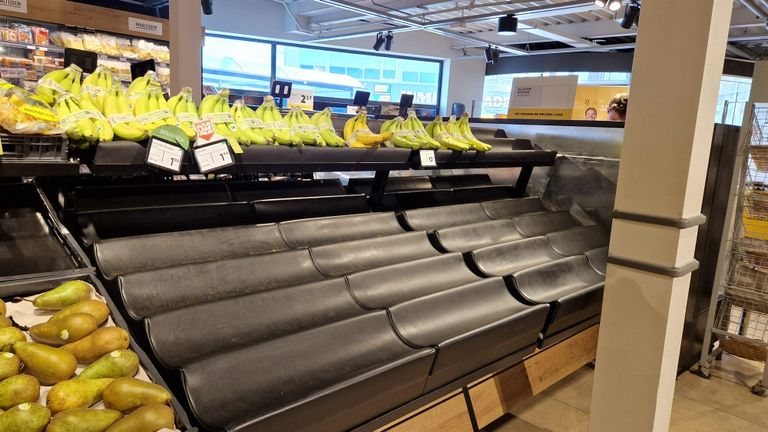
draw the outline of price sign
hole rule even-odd
[[[420,159],[420,163],[422,168],[435,168],[437,167],[435,155],[435,150],[420,150],[419,153]]]
[[[232,154],[226,140],[222,140],[202,146],[196,147],[193,151],[196,162],[201,173],[205,174],[234,164]]]
[[[157,137],[152,137],[149,142],[145,161],[148,165],[176,173],[180,172],[184,154],[184,150],[173,142],[167,141]]]
[[[295,89],[291,94],[288,100],[288,108],[296,106],[304,110],[313,110],[314,98],[314,90],[300,89]]]

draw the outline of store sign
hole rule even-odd
[[[567,120],[571,119],[578,81],[578,75],[571,75],[567,76],[539,77],[530,77],[514,78],[508,112],[508,119],[536,119]]]
[[[27,14],[27,0],[0,0],[0,10],[5,10]]]
[[[420,160],[420,164],[422,168],[433,168],[437,167],[435,155],[435,150],[420,150],[419,153]]]
[[[195,148],[193,151],[196,162],[200,172],[205,174],[234,164],[234,160],[226,139]]]
[[[162,36],[163,34],[163,24],[159,22],[151,21],[132,17],[128,17],[128,25],[130,31]]]
[[[146,162],[149,165],[164,170],[170,171],[176,173],[180,173],[184,154],[184,149],[172,142],[166,141],[158,137],[152,137],[149,142],[147,151]]]
[[[290,108],[295,106],[303,110],[313,110],[314,106],[314,90],[308,89],[296,89],[292,91],[292,92],[288,100],[288,107]]]

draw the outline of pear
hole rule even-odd
[[[172,397],[168,390],[156,384],[133,378],[117,378],[104,390],[103,397],[104,404],[108,408],[115,409],[123,412],[127,412],[137,407],[149,404],[169,404]]]
[[[105,303],[99,300],[91,299],[87,299],[65,308],[53,315],[48,321],[51,322],[62,319],[70,315],[80,313],[85,313],[91,315],[96,321],[97,325],[100,325],[107,320],[110,314],[109,309]]]
[[[73,375],[77,367],[77,360],[73,354],[65,350],[41,344],[29,342],[17,342],[13,346],[15,352],[24,364],[24,371],[35,377],[44,385],[52,385],[69,378]]]
[[[23,332],[17,328],[13,327],[6,327],[4,328],[0,328],[0,351],[9,351],[12,347],[14,343],[26,341],[27,339]]]
[[[139,367],[139,358],[132,350],[116,350],[103,356],[90,365],[79,374],[77,378],[86,379],[131,377],[135,375]]]
[[[55,414],[67,410],[77,408],[86,408],[96,403],[102,398],[103,390],[114,380],[109,378],[102,379],[93,379],[69,380],[63,381],[53,386],[47,394],[46,403],[51,412]]]
[[[90,335],[78,341],[64,345],[61,348],[75,355],[75,356],[80,363],[91,363],[103,356],[115,350],[123,349],[127,349],[130,343],[128,332],[118,327],[106,327],[97,330]]]
[[[118,411],[109,409],[72,409],[58,413],[54,416],[45,432],[102,432],[122,417],[122,413]]]
[[[22,403],[0,415],[0,431],[25,432],[43,432],[50,420],[51,414],[47,408],[39,404],[33,403]]]
[[[7,317],[3,316],[0,315],[0,328],[12,327],[13,325],[12,321]]]
[[[175,429],[174,414],[173,410],[169,406],[158,404],[149,404],[141,407],[110,426],[105,432],[155,432],[162,428]]]
[[[29,330],[30,335],[35,339],[46,344],[58,346],[79,340],[94,332],[98,326],[95,318],[89,314],[83,313],[75,313],[54,321],[50,321],[32,326]]]
[[[34,306],[40,309],[49,310],[61,310],[82,300],[89,299],[93,288],[91,285],[81,280],[72,280],[64,283],[55,288],[36,297],[33,302]]]
[[[17,356],[12,353],[8,352],[2,352],[0,355],[0,380],[19,374],[21,367],[21,361]]]
[[[0,381],[0,409],[8,409],[19,404],[27,402],[37,402],[40,395],[40,385],[37,379],[29,375],[16,375]]]

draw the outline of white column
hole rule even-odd
[[[700,213],[713,127],[713,122],[733,0],[643,0],[638,41],[634,57],[632,85],[620,167],[615,209],[622,212],[673,219],[692,218]],[[660,432],[668,430],[690,275],[674,278],[609,263],[607,273],[597,357],[590,423],[590,432]],[[614,219],[609,254],[613,257],[667,268],[682,267],[693,259],[697,228],[680,229],[652,224]]]
[[[199,2],[184,0],[171,0],[169,7],[170,43],[171,59],[171,93],[176,94],[184,87],[191,87],[196,101],[200,100],[201,92],[202,47],[203,35],[201,17],[201,8]]]

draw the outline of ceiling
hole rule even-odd
[[[615,13],[594,6],[594,0],[451,0],[273,0],[284,5],[292,20],[293,32],[304,34],[318,42],[367,36],[383,31],[397,32],[423,30],[453,38],[453,49],[477,56],[477,50],[490,44],[499,47],[504,55],[528,55],[588,51],[625,51],[634,49],[636,29],[626,30],[620,27],[618,22],[623,17],[624,7]],[[768,57],[768,0],[735,0],[728,52],[729,57],[753,60]],[[518,34],[513,36],[500,36],[496,34],[497,18],[512,12],[519,18]]]

